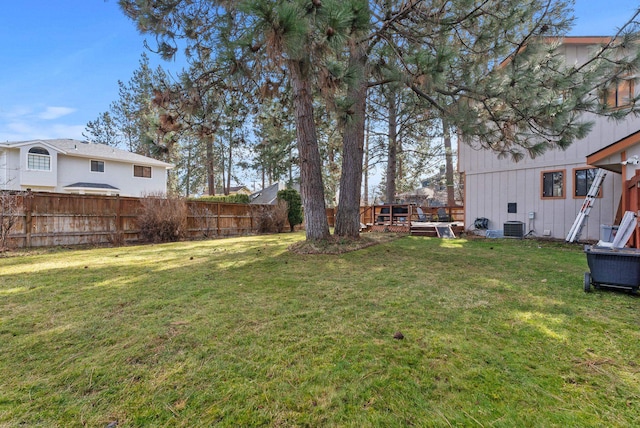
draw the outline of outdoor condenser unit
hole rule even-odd
[[[503,226],[503,236],[505,237],[520,238],[524,238],[525,232],[525,223],[518,221],[506,221]]]

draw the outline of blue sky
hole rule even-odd
[[[117,99],[118,79],[127,82],[138,65],[141,53],[145,50],[143,43],[145,38],[138,33],[134,24],[123,15],[115,0],[26,0],[14,1],[4,0],[0,17],[0,39],[2,43],[0,50],[0,141],[15,141],[52,138],[82,138],[86,123],[108,109],[111,102]],[[572,35],[609,35],[626,22],[640,4],[637,0],[576,0],[575,8],[577,19]],[[165,63],[150,52],[151,65],[161,64],[167,69],[175,71],[181,67],[174,63]]]

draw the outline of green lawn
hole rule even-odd
[[[640,426],[640,300],[630,294],[599,291],[587,294],[581,290],[587,260],[580,247],[526,240],[449,240],[409,237],[338,256],[299,255],[288,252],[286,247],[304,237],[298,233],[219,240],[104,249],[55,251],[0,258],[0,426],[82,427],[128,426],[310,426],[565,427]],[[404,340],[393,339],[397,331],[403,332]]]

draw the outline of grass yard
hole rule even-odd
[[[207,241],[104,249],[52,251],[0,259],[0,426],[86,427],[242,426],[463,427],[616,427],[640,426],[640,299],[628,294],[600,291],[584,294],[582,282],[587,260],[580,247],[526,240],[444,240],[411,236],[342,255],[297,255],[286,248],[304,237],[298,233]],[[393,339],[398,330],[405,338]]]

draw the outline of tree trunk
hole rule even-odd
[[[222,141],[219,146],[220,162],[219,160],[220,173],[219,180],[221,187],[221,191],[223,196],[225,194],[225,190],[226,162],[225,158],[226,148]]]
[[[370,120],[369,122],[367,119],[366,124],[365,145],[364,152],[363,175],[364,182],[363,187],[363,202],[365,206],[369,205],[369,151]]]
[[[397,162],[397,122],[396,99],[395,93],[392,88],[391,92],[387,94],[388,114],[388,149],[387,158],[386,183],[385,202],[391,204],[395,202],[396,188]]]
[[[451,140],[451,134],[448,122],[444,118],[442,121],[444,139],[445,157],[446,162],[445,165],[445,171],[447,195],[447,206],[455,206],[454,178],[453,163],[453,156]]]
[[[206,165],[207,181],[207,185],[208,195],[212,196],[215,195],[214,163],[213,144],[213,139],[210,135],[206,137]]]
[[[290,60],[286,63],[290,72],[293,92],[293,100],[295,112],[296,132],[300,163],[301,195],[303,203],[306,234],[306,240],[321,240],[330,237],[324,196],[324,188],[322,174],[322,164],[318,144],[313,112],[313,96],[311,86],[311,80],[309,76],[309,65],[306,61]]]
[[[289,158],[288,167],[289,179],[288,186],[293,186],[293,162],[291,154],[291,149],[289,152]]]
[[[364,44],[353,42],[350,47],[350,54],[349,65],[355,70],[357,75],[349,85],[347,89],[347,98],[352,103],[350,115],[345,124],[343,136],[343,154],[338,207],[336,217],[335,234],[344,237],[358,238],[360,231],[360,208],[363,162],[363,153],[367,87],[366,71],[367,57]]]
[[[189,197],[191,188],[190,184],[191,180],[192,162],[192,153],[193,147],[192,143],[189,143],[187,150],[187,156],[185,186],[185,197]]]
[[[228,155],[228,160],[227,177],[227,181],[225,191],[225,195],[229,195],[230,193],[231,176],[232,162],[232,141],[229,142]]]

